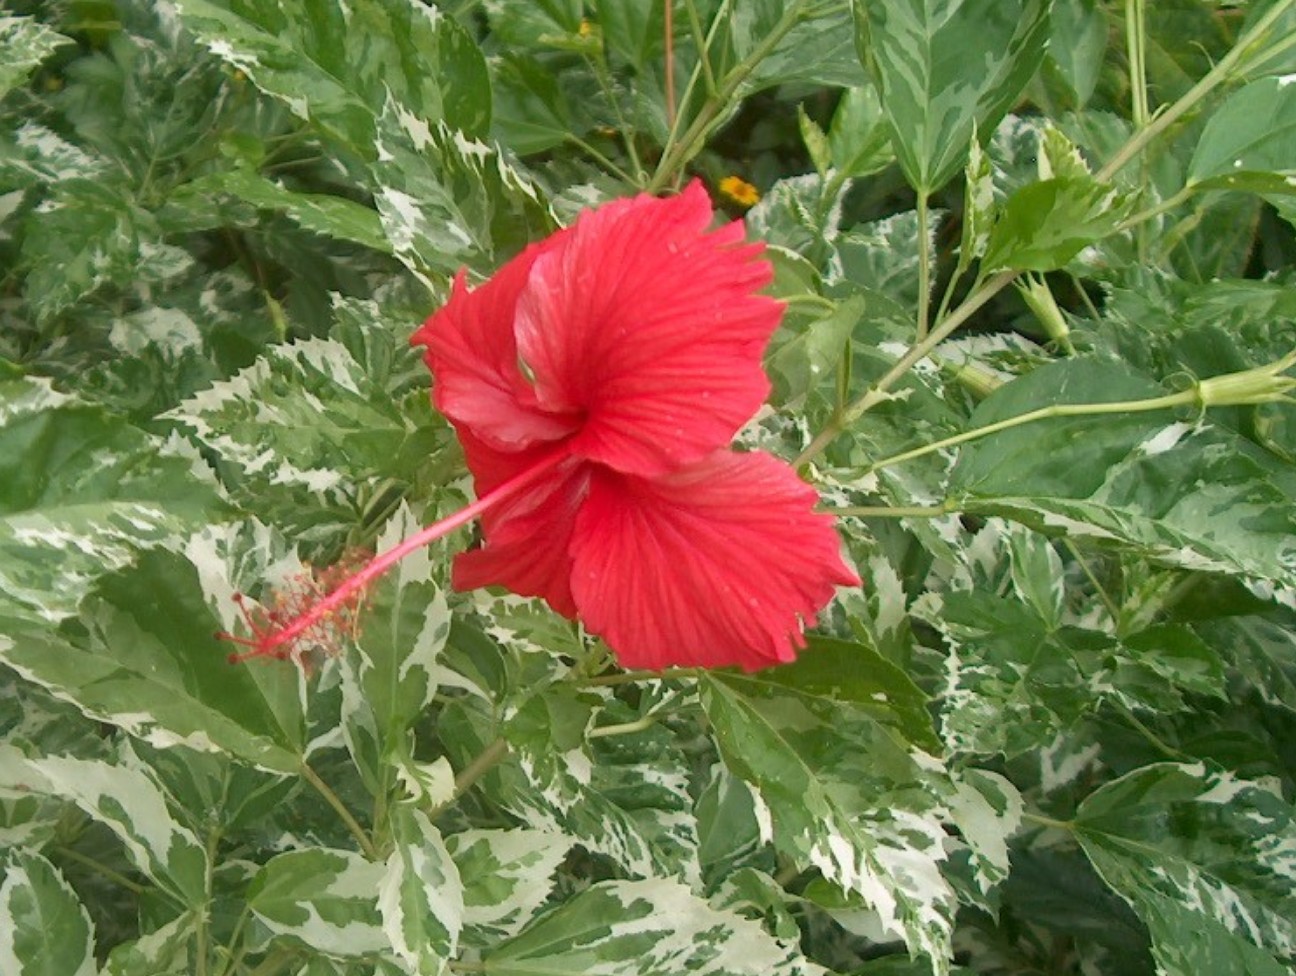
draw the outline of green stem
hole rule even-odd
[[[593,687],[608,687],[654,680],[671,680],[685,678],[697,678],[706,671],[701,668],[672,668],[659,671],[649,671],[645,670],[620,672],[589,678],[583,684]]]
[[[917,196],[916,212],[918,228],[918,292],[916,322],[916,337],[920,342],[927,335],[929,326],[931,281],[930,283],[931,239],[929,228],[929,200],[926,191],[920,191]]]
[[[696,5],[695,0],[684,0],[694,41],[698,51],[699,66],[702,74],[707,95],[714,96],[718,91],[718,87],[709,58],[709,46]]]
[[[510,747],[506,740],[501,737],[494,740],[479,754],[455,777],[453,800],[460,797],[497,764],[507,757]]]
[[[309,764],[303,762],[300,767],[301,774],[320,794],[329,806],[333,808],[348,829],[367,858],[373,861],[378,861],[378,854],[366,832],[336,794],[313,769]]]
[[[205,904],[196,912],[194,942],[195,964],[195,976],[208,976],[208,955],[209,915],[211,903],[213,899],[213,872],[220,836],[220,829],[214,828],[208,833],[205,848],[206,860],[204,874],[204,892]]]
[[[654,715],[649,715],[631,722],[598,727],[589,730],[586,736],[587,739],[621,736],[643,731],[657,724],[659,718]]]
[[[68,847],[60,846],[54,849],[59,855],[83,865],[106,879],[130,891],[136,895],[143,895],[150,890],[147,886],[137,883],[97,860]]]
[[[1018,271],[1003,271],[990,278],[922,340],[918,342],[861,396],[827,424],[795,461],[794,465],[799,467],[820,454],[838,434],[875,405],[884,400],[886,391],[906,374],[912,366],[923,359],[951,334],[975,314],[980,308],[1018,276]]]
[[[828,509],[824,509],[835,517],[851,516],[862,517],[899,518],[935,518],[954,513],[957,509],[948,504],[935,506],[853,506]]]
[[[1132,726],[1159,752],[1166,757],[1177,762],[1188,762],[1193,758],[1166,743],[1141,721],[1128,706],[1121,702],[1112,699],[1112,702],[1128,723]]]
[[[1098,182],[1107,182],[1132,159],[1203,100],[1252,54],[1251,49],[1286,12],[1296,4],[1296,0],[1279,0],[1267,13],[1188,92],[1138,131],[1094,177]]]
[[[679,170],[696,154],[730,101],[758,66],[776,47],[801,18],[804,0],[797,0],[789,4],[778,22],[752,52],[725,75],[714,95],[706,100],[683,136],[669,144],[646,188],[648,193],[658,192],[671,182]]]
[[[1035,824],[1041,826],[1063,830],[1069,832],[1074,829],[1074,824],[1069,821],[1062,821],[1042,815],[1029,812],[1023,812],[1021,816],[1023,821]]]
[[[980,427],[874,462],[866,473],[871,473],[937,451],[1022,425],[1052,418],[1084,416],[1092,416],[1155,411],[1196,404],[1199,400],[1196,390],[1190,389],[1177,393],[1142,400],[1073,404],[1055,404]]]

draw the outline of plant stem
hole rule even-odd
[[[659,671],[638,670],[621,672],[589,678],[583,684],[593,687],[608,687],[653,680],[670,680],[684,678],[696,678],[703,674],[706,669],[696,668],[672,668]]]
[[[801,18],[804,0],[794,0],[785,10],[781,18],[750,54],[725,75],[714,95],[706,100],[684,135],[670,144],[659,162],[655,172],[645,188],[649,193],[658,192],[673,180],[678,170],[694,156],[729,102],[759,65],[774,49]]]
[[[1209,72],[1205,75],[1182,97],[1150,121],[1148,125],[1137,132],[1094,176],[1098,182],[1107,182],[1133,158],[1198,104],[1231,74],[1251,53],[1250,48],[1295,4],[1296,0],[1278,0],[1243,38],[1239,40]]]
[[[1074,829],[1074,824],[1069,821],[1062,821],[1042,815],[1024,811],[1021,815],[1023,821],[1029,822],[1040,826],[1049,827],[1062,830],[1069,832]]]
[[[480,753],[455,777],[454,790],[454,798],[460,797],[497,764],[507,757],[510,747],[505,738],[501,737],[494,740]]]
[[[935,506],[851,506],[824,510],[836,517],[852,516],[861,517],[902,518],[935,518],[954,513],[956,509],[947,504]]]
[[[1081,416],[1094,416],[1155,411],[1198,403],[1196,391],[1191,389],[1172,394],[1143,400],[1072,404],[1055,404],[980,427],[874,462],[865,473],[871,473],[937,451],[1022,425],[1047,419]]]
[[[97,860],[68,847],[60,846],[54,849],[59,855],[83,865],[106,879],[130,891],[136,895],[143,895],[150,890],[147,886],[139,884]]]
[[[920,190],[917,196],[916,212],[918,228],[917,246],[918,250],[918,288],[916,322],[916,337],[920,342],[928,333],[930,309],[930,290],[931,236],[929,226],[929,200],[925,190]]]
[[[336,794],[313,769],[308,763],[302,762],[300,769],[302,775],[320,794],[329,806],[333,808],[350,832],[367,858],[373,861],[378,861],[378,854],[366,832]]]
[[[586,735],[586,739],[592,739],[632,734],[636,732],[643,731],[657,724],[658,718],[654,715],[649,715],[631,722],[592,728]]]
[[[698,53],[699,65],[704,81],[708,97],[717,94],[718,88],[710,62],[709,53],[709,47],[696,6],[695,0],[685,0],[685,4],[689,17],[690,27]],[[672,131],[674,127],[674,120],[672,120]],[[664,0],[669,4],[672,0]]]
[[[995,295],[1018,276],[1018,271],[1004,271],[995,275],[983,284],[922,340],[918,342],[861,396],[826,425],[794,462],[794,466],[799,467],[820,454],[838,434],[875,405],[885,399],[885,392],[907,373],[912,366],[924,358]]]

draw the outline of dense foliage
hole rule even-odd
[[[1046,974],[1283,976],[1296,960],[1296,408],[1289,396],[1296,345],[1296,0],[570,0],[15,0],[0,20],[0,970],[5,976],[357,974]],[[621,671],[605,646],[535,600],[449,587],[451,557],[473,543],[464,531],[409,557],[294,662],[231,663],[215,631],[248,632],[235,593],[282,614],[308,603],[341,571],[466,503],[471,489],[458,440],[429,400],[429,375],[408,341],[464,266],[475,282],[591,205],[644,191],[672,192],[695,175],[768,251],[787,312],[765,359],[775,393],[739,440],[793,462],[832,512],[863,587],[841,589],[797,663],[764,670]]]

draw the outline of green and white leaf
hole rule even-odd
[[[189,970],[189,949],[195,923],[194,913],[186,913],[136,939],[119,944],[110,952],[103,971],[103,976],[182,976]]]
[[[504,255],[552,229],[553,219],[535,184],[504,155],[503,151],[440,123],[430,124],[389,98],[378,121],[377,159],[371,166],[377,208],[392,251],[411,271],[429,281],[447,279],[465,266],[483,274],[492,273]]]
[[[445,843],[463,881],[463,941],[481,947],[490,946],[513,936],[528,923],[553,892],[555,871],[574,845],[573,839],[551,831],[523,827],[511,829],[490,829],[474,828],[445,837]]]
[[[973,0],[852,0],[859,56],[870,69],[891,125],[891,141],[908,181],[924,196],[936,191],[963,168],[974,132],[991,133],[1035,73],[1048,41],[1048,4],[1037,0],[1012,0],[988,6]]]
[[[678,882],[657,878],[644,881],[603,882],[575,896],[487,955],[484,966],[491,976],[532,976],[539,972],[557,976],[597,973],[607,976],[670,976],[681,973],[704,976],[821,976],[826,971],[803,958],[795,946],[769,936],[759,924],[736,914],[715,910]]]
[[[0,542],[0,616],[11,628],[32,626],[45,633],[50,625],[71,617],[98,577],[127,566],[140,549],[171,543],[187,526],[223,511],[214,482],[193,451],[175,439],[164,442],[75,397],[56,391],[47,380],[35,378],[0,380]]]
[[[379,887],[378,904],[385,932],[396,954],[412,972],[424,976],[435,976],[446,971],[447,963],[456,956],[460,933],[465,921],[465,891],[459,870],[439,832],[422,812],[410,806],[403,805],[393,809],[391,821],[395,848],[389,858]]]
[[[168,807],[164,793],[142,766],[60,757],[47,757],[29,760],[29,767],[43,780],[37,787],[76,803],[87,815],[107,827],[119,838],[137,867],[184,906],[199,907],[206,901],[207,852],[192,832],[175,820]]]
[[[1189,426],[1165,412],[1052,418],[996,433],[965,446],[950,484],[964,511],[1007,515],[1047,533],[1066,533],[1118,543],[1156,561],[1185,568],[1244,577],[1258,592],[1292,604],[1296,599],[1296,524],[1282,463],[1230,431],[1203,421]],[[1112,360],[1075,358],[1037,369],[1001,387],[973,412],[970,427],[993,423],[1051,403],[1100,403],[1163,396],[1165,388]]]
[[[1268,784],[1244,780],[1231,773],[1197,765],[1163,763],[1142,767],[1097,789],[1080,805],[1073,823],[1075,835],[1104,880],[1126,899],[1148,926],[1160,971],[1176,976],[1212,972],[1277,975],[1296,958],[1296,820],[1290,803]]]
[[[364,625],[353,633],[348,652],[339,663],[342,694],[343,733],[357,765],[373,790],[379,789],[379,768],[403,752],[407,730],[433,700],[439,686],[434,676],[450,629],[450,614],[444,596],[433,580],[433,557],[426,547],[405,556],[395,569],[367,591],[364,602]],[[378,552],[386,551],[423,528],[403,503],[374,544]]]
[[[850,669],[830,668],[839,688],[850,674],[854,694],[844,700],[814,674],[799,675],[803,662],[815,660],[814,652],[805,653],[797,663],[774,672],[775,681],[761,676],[707,675],[701,681],[702,700],[725,762],[754,789],[776,847],[800,865],[818,868],[829,881],[862,897],[890,938],[904,938],[912,953],[926,955],[939,972],[947,967],[955,896],[940,871],[946,856],[938,766],[928,753],[909,744],[904,730],[914,730],[899,688],[882,658],[857,644]],[[873,680],[878,682],[872,700],[860,693]]]
[[[73,43],[72,39],[58,33],[31,17],[5,15],[0,17],[0,97],[23,81],[28,74],[60,46]]]
[[[391,949],[378,908],[378,892],[386,873],[385,865],[368,861],[355,852],[313,846],[280,854],[263,863],[249,890],[247,905],[256,918],[273,933],[342,959],[376,954]]]
[[[84,607],[78,633],[17,634],[0,652],[8,666],[95,719],[112,724],[158,747],[181,744],[203,751],[225,751],[271,771],[297,772],[304,749],[303,684],[298,669],[233,667],[226,663],[228,648],[213,637],[218,619],[208,607],[194,565],[175,554],[154,552],[138,556],[136,565],[104,579]],[[210,582],[219,580],[221,594],[231,595],[223,607],[229,627],[234,627],[233,584],[217,565],[217,548],[236,534],[237,529],[214,528],[191,539],[189,548]],[[237,554],[251,565],[264,565],[244,547]]]
[[[373,158],[375,119],[390,96],[427,121],[446,119],[451,125],[477,132],[484,131],[490,116],[489,83],[482,54],[460,25],[434,8],[404,0],[353,0],[349,3],[271,2],[260,0],[237,5],[203,0],[178,0],[173,5],[182,23],[215,55],[244,74],[264,93],[284,103],[295,116],[316,123],[326,134],[366,158]]]
[[[75,892],[54,866],[42,856],[32,851],[12,849],[3,863],[4,879],[0,886],[0,971],[9,976],[95,976],[98,972],[94,956],[94,931],[90,917]]]
[[[339,240],[352,242],[377,251],[390,253],[390,245],[383,232],[378,214],[371,208],[344,197],[330,194],[297,192],[248,169],[236,168],[205,175],[185,184],[169,196],[168,207],[210,211],[213,197],[229,195],[258,209],[281,213],[307,230]]]

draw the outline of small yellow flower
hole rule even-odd
[[[587,19],[582,19],[578,27],[578,35],[583,38],[589,37],[593,34],[594,28],[592,23]]]
[[[721,179],[718,186],[720,193],[734,203],[745,208],[755,205],[761,198],[760,194],[756,187],[734,174]]]

